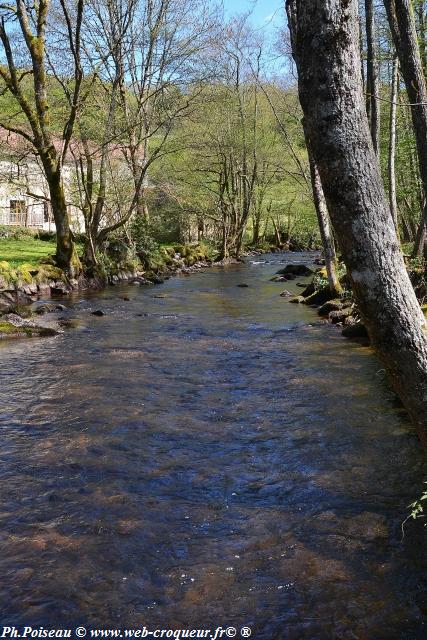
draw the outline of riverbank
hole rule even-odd
[[[239,264],[243,259],[226,258],[220,261],[215,259],[215,254],[209,245],[201,243],[196,245],[175,245],[168,247],[163,247],[152,256],[145,267],[132,263],[109,265],[109,269],[102,274],[91,277],[83,276],[74,280],[68,279],[64,273],[53,264],[50,258],[43,259],[36,265],[21,263],[16,266],[4,261],[0,261],[0,339],[7,338],[37,337],[51,335],[60,332],[53,327],[34,322],[34,313],[28,310],[35,302],[68,297],[77,291],[101,290],[109,286],[115,286],[128,283],[137,286],[151,286],[161,284],[174,275],[189,275],[216,265]],[[35,311],[39,321],[42,315],[58,310],[62,305],[42,304]],[[264,249],[252,249],[243,253],[243,257],[262,255],[268,251]]]
[[[36,299],[61,295],[66,296],[75,291],[96,290],[123,282],[134,282],[148,285],[157,284],[165,278],[177,273],[190,273],[209,266],[214,260],[210,249],[206,245],[183,246],[166,247],[159,251],[147,266],[133,262],[109,264],[107,269],[104,265],[98,269],[98,273],[92,276],[83,275],[78,278],[70,280],[63,271],[54,265],[51,257],[45,257],[35,264],[21,263],[16,265],[12,262],[0,261],[0,313],[10,311],[12,307],[32,304]]]
[[[320,267],[324,261],[319,259],[317,273],[313,273],[312,279],[308,286],[297,296],[292,296],[285,291],[281,295],[289,298],[289,302],[295,304],[303,304],[316,308],[318,315],[326,321],[340,328],[343,337],[357,341],[363,344],[370,344],[368,332],[353,296],[349,280],[345,271],[340,278],[340,283],[342,287],[342,295],[338,297],[336,291],[331,290],[327,278],[326,267]],[[422,310],[426,315],[427,306],[425,302],[427,298],[427,284],[424,269],[408,262],[407,266],[409,275]],[[283,282],[300,275],[291,264],[290,267],[278,271],[274,280]]]
[[[369,338],[367,330],[362,320],[351,291],[346,280],[346,275],[342,279],[343,291],[342,295],[338,297],[335,291],[331,290],[327,282],[325,269],[324,268],[313,274],[313,278],[306,288],[300,294],[289,299],[290,303],[307,305],[316,308],[319,316],[326,321],[339,327],[343,336],[350,339],[354,339],[369,344]]]

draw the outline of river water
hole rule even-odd
[[[2,624],[72,628],[78,625],[103,628],[182,628],[251,627],[255,640],[416,639],[427,638],[427,539],[423,521],[407,523],[403,540],[401,524],[407,514],[407,505],[420,494],[427,472],[425,457],[403,410],[388,388],[381,367],[368,348],[344,340],[336,328],[320,323],[314,309],[290,304],[278,295],[284,286],[269,281],[282,262],[301,261],[301,256],[281,254],[248,259],[246,265],[212,269],[189,277],[175,277],[161,287],[120,286],[69,301],[66,316],[77,320],[76,327],[55,338],[0,343],[0,619]],[[103,309],[105,317],[91,317],[93,309]],[[293,292],[298,292],[297,281],[284,284]]]

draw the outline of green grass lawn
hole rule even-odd
[[[56,249],[56,245],[55,241],[44,241],[28,237],[23,239],[17,239],[9,238],[0,240],[0,261],[5,261],[10,262],[11,266],[16,267],[24,263],[37,264],[40,259],[49,255],[53,255]]]

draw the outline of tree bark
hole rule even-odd
[[[390,107],[390,120],[389,143],[389,157],[388,166],[389,188],[389,193],[390,209],[397,233],[399,233],[398,218],[398,211],[396,191],[396,177],[395,170],[396,148],[396,135],[397,113],[397,103],[399,92],[399,62],[396,55],[393,61],[392,72],[391,102]]]
[[[388,204],[371,138],[362,89],[357,22],[358,16],[357,0],[286,0],[293,52],[299,76],[299,94],[311,147],[320,175],[328,207],[352,285],[357,304],[368,330],[373,346],[384,364],[394,386],[414,421],[423,444],[427,447],[427,346],[426,323],[408,276]]]
[[[427,220],[427,90],[419,48],[412,4],[411,0],[384,0],[384,5],[386,9],[393,40],[399,59],[401,72],[404,79],[409,101],[411,105],[411,112],[417,148],[420,173],[424,194],[424,203],[421,221],[414,250],[415,255],[422,254],[425,244]]]
[[[427,53],[426,46],[426,27],[425,0],[418,0],[415,4],[416,25],[422,65],[423,67],[424,73],[426,76],[427,68],[427,61],[426,57]]]
[[[73,240],[73,235],[70,226],[70,220],[62,182],[62,177],[60,169],[55,171],[45,170],[53,216],[55,221],[57,241],[56,244],[56,264],[70,277],[75,277],[80,271],[80,262],[78,258]]]
[[[367,79],[366,83],[367,97],[367,109],[374,149],[378,158],[380,153],[380,115],[379,92],[379,73],[375,31],[375,13],[373,0],[365,0],[366,28],[367,54]]]

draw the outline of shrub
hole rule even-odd
[[[144,266],[148,266],[155,256],[159,259],[159,245],[155,240],[149,222],[144,218],[140,216],[136,216],[133,221],[131,227],[131,237],[135,247],[136,255]]]
[[[27,237],[31,238],[35,238],[38,232],[36,230],[26,227],[14,226],[0,225],[0,239],[7,239],[5,238],[14,239],[21,239]]]

